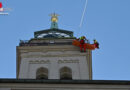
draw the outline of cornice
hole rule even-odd
[[[51,55],[47,54],[49,55],[23,55],[22,58],[37,58],[50,57],[69,57],[78,56],[78,57],[82,56],[86,56],[88,54],[65,54],[55,55]]]

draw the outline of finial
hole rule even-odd
[[[51,23],[52,21],[51,25],[51,29],[58,29],[58,23],[57,25],[58,19],[58,17],[59,15],[55,13],[51,14],[50,13],[51,19]]]
[[[59,15],[54,12],[53,14],[50,14],[51,18],[51,21],[54,22],[58,22],[58,17]]]

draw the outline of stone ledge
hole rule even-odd
[[[52,84],[97,84],[101,85],[99,84],[106,85],[130,85],[130,81],[118,80],[57,80],[53,79],[47,80],[43,80],[29,79],[0,79],[0,83],[37,83]]]

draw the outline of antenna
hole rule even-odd
[[[83,21],[85,13],[87,6],[88,0],[86,0],[85,6],[83,12],[80,23],[79,28],[81,28]]]

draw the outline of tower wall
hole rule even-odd
[[[48,69],[48,79],[60,79],[60,69],[63,67],[67,67],[71,69],[72,71],[72,79],[77,80],[75,79],[84,80],[91,80],[92,78],[92,74],[91,57],[91,51],[86,50],[88,51],[85,53],[81,53],[78,47],[76,47],[72,45],[47,45],[43,46],[18,46],[17,49],[17,78],[20,79],[36,79],[36,73],[39,68],[43,67]]]

